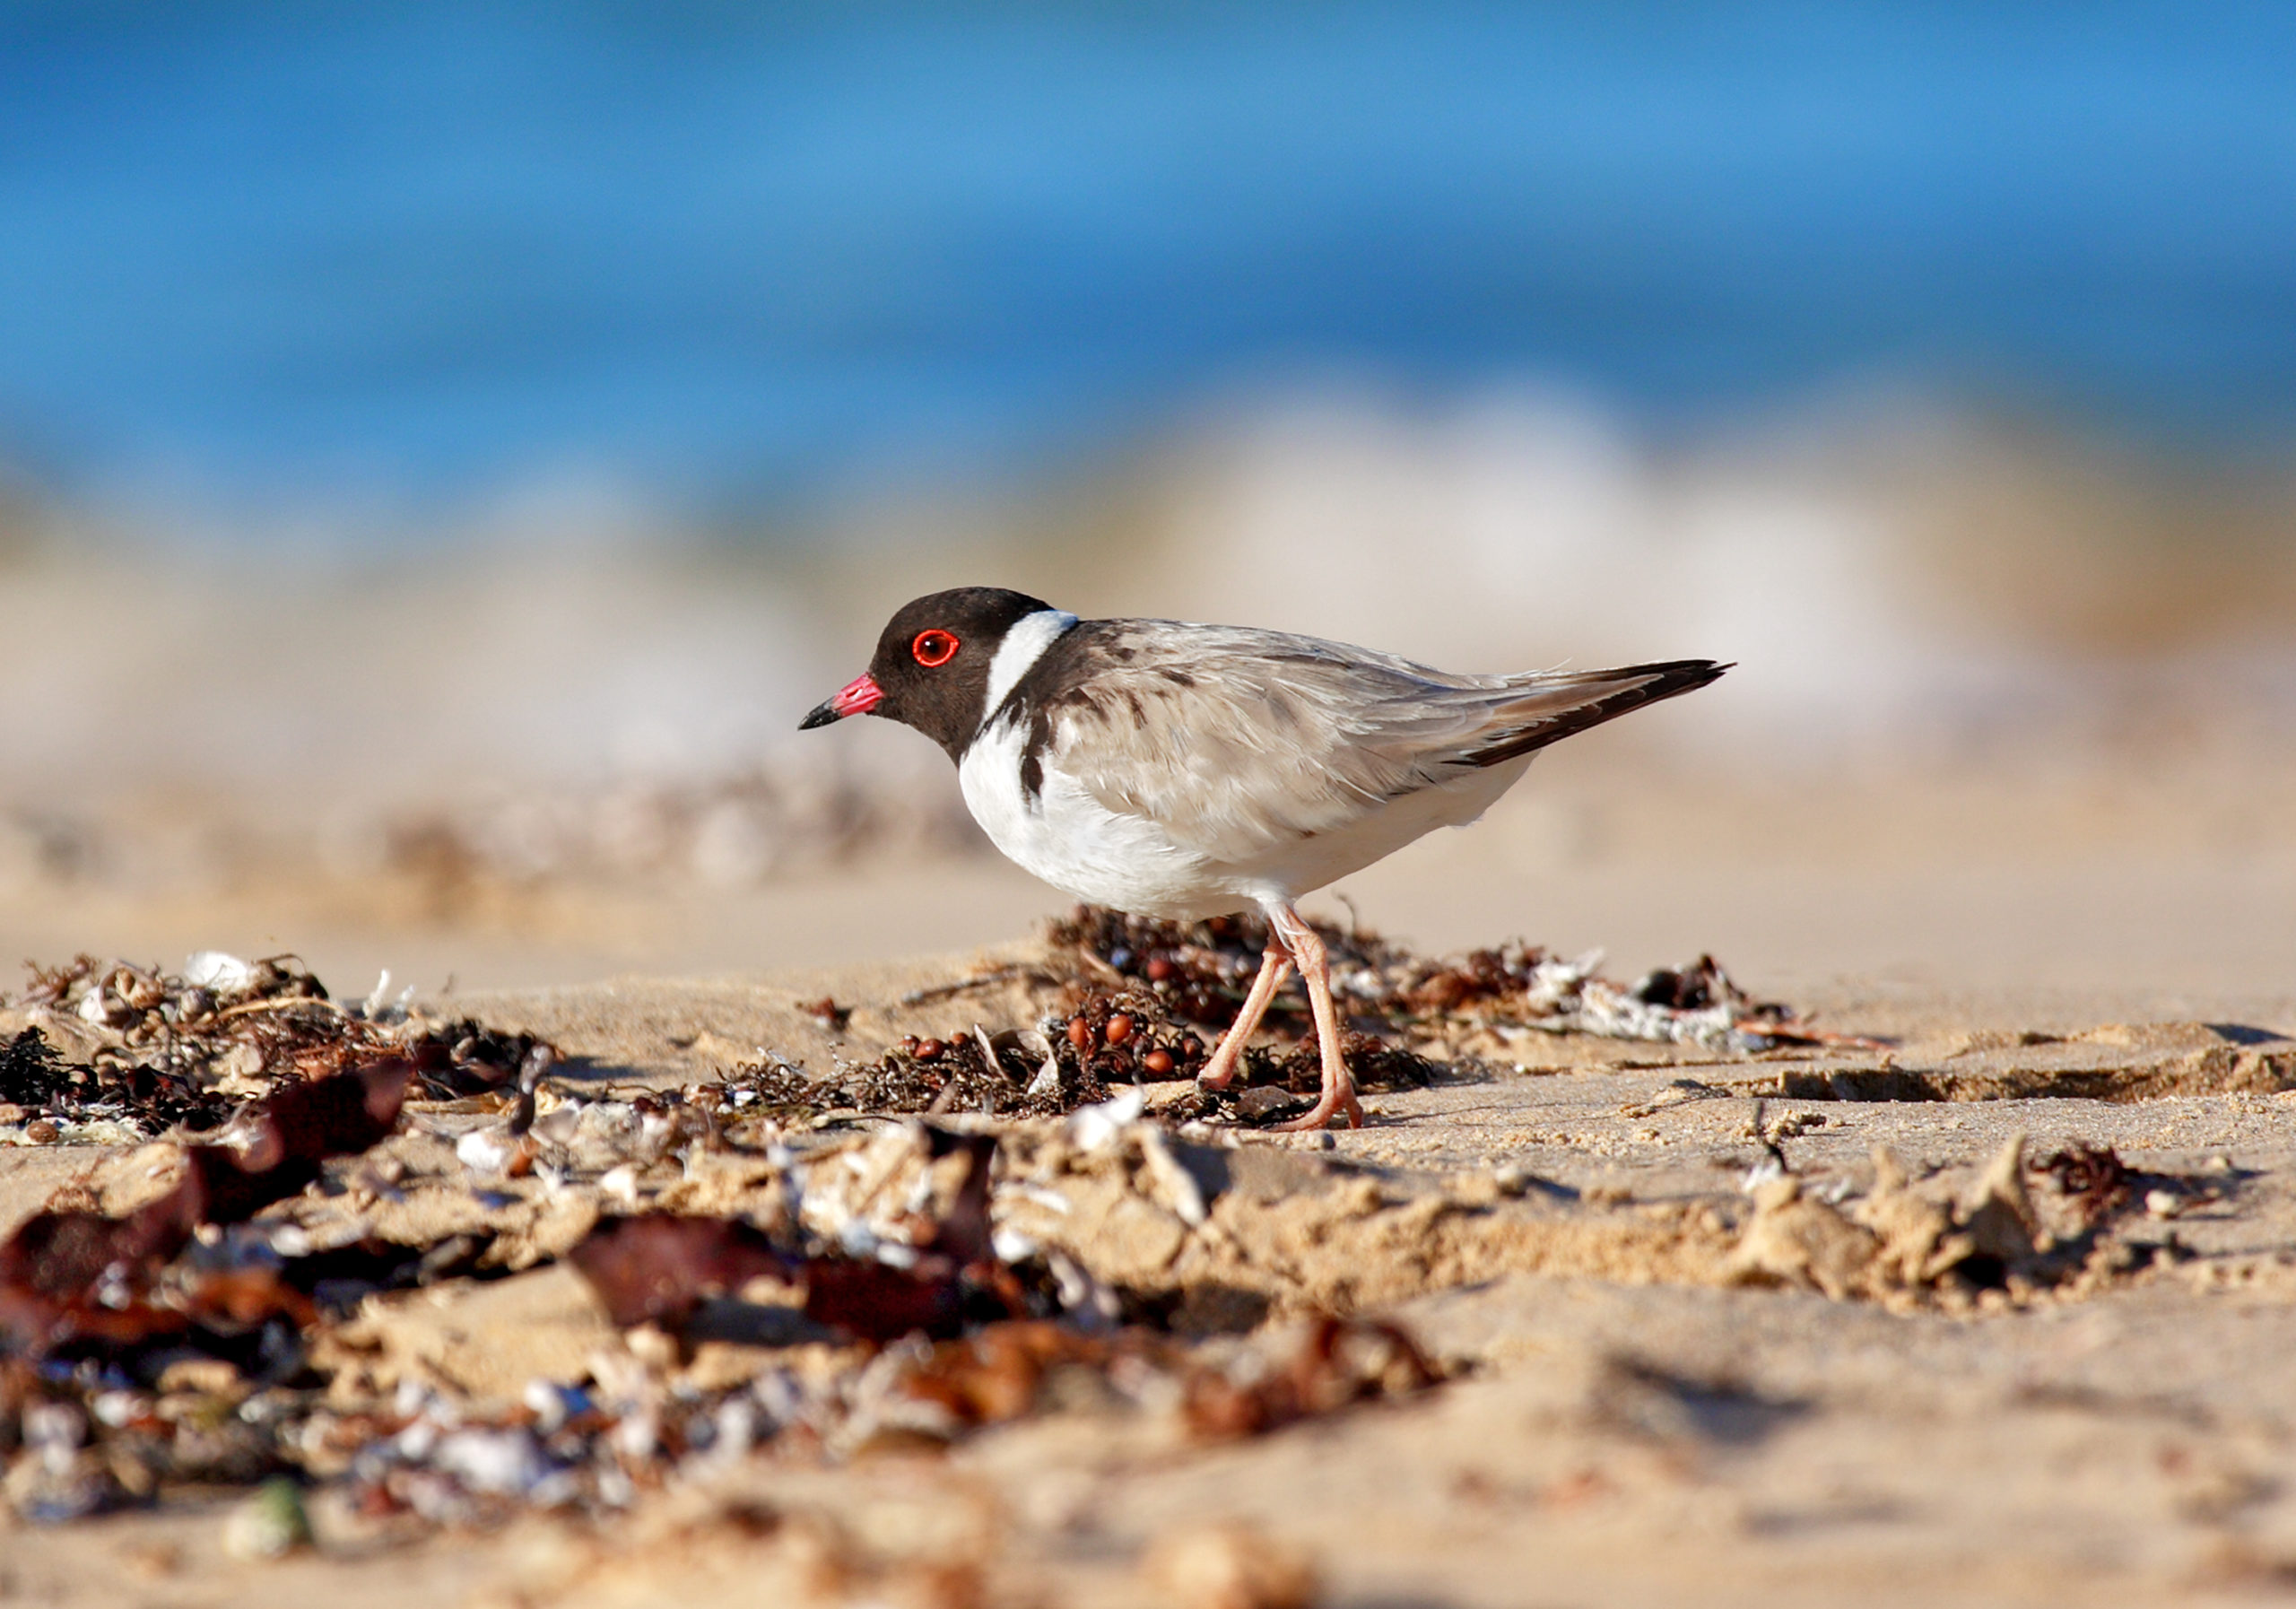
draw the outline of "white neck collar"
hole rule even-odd
[[[1004,635],[990,665],[985,700],[983,724],[1001,709],[1017,683],[1057,640],[1079,623],[1077,616],[1058,609],[1046,609],[1026,615],[1013,624]]]

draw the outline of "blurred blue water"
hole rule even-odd
[[[551,467],[589,465],[698,509],[911,476],[1046,465],[1231,387],[1337,370],[1434,390],[1527,373],[1582,387],[1648,421],[1698,422],[1853,384],[1904,384],[2049,408],[2175,441],[2257,442],[2296,422],[2296,8],[2152,4],[0,4],[0,456],[67,492],[141,479],[261,494],[451,497]]]

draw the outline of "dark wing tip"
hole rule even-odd
[[[1527,753],[1648,705],[1709,685],[1735,665],[1734,662],[1692,659],[1624,666],[1601,674],[1626,684],[1614,691],[1589,698],[1586,703],[1463,757],[1474,765],[1488,766]]]
[[[1718,662],[1709,659],[1688,659],[1625,666],[1606,674],[1620,678],[1648,678],[1617,698],[1617,714],[1709,685],[1735,666],[1735,662]]]

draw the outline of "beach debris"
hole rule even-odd
[[[793,1260],[759,1231],[738,1220],[663,1214],[604,1219],[568,1257],[596,1292],[613,1323],[625,1327],[645,1323],[682,1324],[707,1297],[735,1291],[752,1277],[794,1274]]]
[[[734,1081],[677,1090],[535,1087],[527,1171],[473,1174],[461,1141],[509,1127],[432,1108],[363,1154],[352,1152],[387,1127],[361,1070],[291,1084],[184,1152],[157,1203],[110,1217],[67,1196],[8,1244],[0,1408],[5,1500],[17,1515],[55,1520],[162,1497],[187,1483],[242,1486],[281,1475],[376,1522],[411,1527],[497,1524],[531,1511],[613,1515],[684,1477],[746,1458],[843,1459],[892,1448],[927,1451],[1035,1414],[1105,1415],[1184,1444],[1252,1436],[1434,1387],[1440,1373],[1408,1333],[1370,1315],[1383,1301],[1519,1269],[1610,1268],[1629,1255],[1680,1278],[1731,1277],[1926,1306],[1994,1286],[1970,1221],[2007,1201],[2001,1182],[1909,1181],[1892,1158],[1849,1202],[1791,1174],[1769,1181],[1735,1240],[1727,1222],[1503,1187],[1421,1189],[1300,1152],[1190,1138],[1149,1118],[1152,1084],[1124,1084],[1054,1121],[823,1122],[819,1102],[776,1116]],[[932,1058],[1019,1084],[1075,1049],[1061,1031],[950,1030]],[[1154,1042],[1170,1020],[1114,990],[1088,1041]],[[2074,1246],[2034,1254],[1998,1276],[2042,1287],[2081,1265]],[[403,1060],[379,1072],[408,1097],[421,1087]]]
[[[979,1023],[930,1038],[909,1035],[871,1064],[843,1065],[818,1079],[778,1057],[735,1065],[717,1083],[688,1085],[685,1098],[720,1114],[772,1120],[835,1112],[935,1117],[954,1114],[1024,1118],[1068,1115],[1102,1102],[1126,1087],[1187,1083],[1200,1073],[1210,1053],[1205,1035],[1157,996],[1136,988],[1079,986],[1065,991],[1062,1005],[1031,1026],[992,1032]],[[1224,1092],[1187,1092],[1159,1108],[1169,1120],[1273,1122],[1287,1115],[1319,1087],[1321,1067],[1313,1032],[1286,1047],[1251,1048],[1236,1088]],[[1368,1092],[1423,1087],[1446,1076],[1446,1065],[1377,1037],[1348,1030],[1344,1039],[1360,1088]]]
[[[272,1409],[257,1410],[258,1381],[292,1375],[320,1314],[309,1292],[288,1278],[273,1239],[244,1227],[262,1210],[304,1189],[330,1159],[362,1152],[395,1127],[410,1073],[393,1062],[293,1085],[243,1109],[216,1137],[183,1149],[179,1179],[157,1198],[118,1217],[85,1206],[51,1205],[0,1241],[0,1453],[22,1446],[5,1477],[8,1500],[20,1515],[60,1519],[152,1495],[163,1479],[247,1483],[280,1467]]]
[[[2076,1213],[2080,1229],[2086,1230],[2102,1222],[2127,1205],[2133,1198],[2135,1177],[2112,1147],[2097,1148],[2078,1143],[2056,1152],[2040,1164],[2041,1169]]]
[[[1053,1039],[1053,1051],[1105,1088],[1194,1078],[1210,1055],[1205,1037],[1165,1000],[1143,989],[1086,987],[1067,991],[1065,1009],[1048,1014],[1041,1027]]]
[[[554,1062],[557,1053],[530,1034],[500,1031],[466,1018],[434,1022],[409,1013],[404,996],[387,997],[387,978],[366,1002],[339,1003],[298,958],[286,954],[251,961],[213,950],[191,955],[180,973],[83,955],[58,968],[30,967],[31,981],[16,1002],[32,1020],[0,1060],[0,1099],[74,1138],[152,1137],[175,1128],[196,1134],[218,1128],[249,1099],[269,1094],[291,1081],[323,1079],[354,1065],[390,1058],[404,1061],[422,1091],[444,1100],[496,1091],[515,1083],[537,1055]]]
[[[2039,1164],[2039,1171],[2051,1180],[2059,1198],[2071,1209],[2075,1234],[2091,1235],[2140,1205],[2150,1218],[2163,1219],[2179,1216],[2195,1206],[2220,1200],[2240,1182],[2241,1175],[2226,1161],[2206,1177],[2131,1167],[2110,1147],[2100,1148],[2076,1142],[2054,1152]]]
[[[1783,1004],[1759,1000],[1738,987],[1713,957],[1703,954],[1687,967],[1654,970],[1629,986],[1601,977],[1599,951],[1568,959],[1518,942],[1442,959],[1420,956],[1352,925],[1347,928],[1315,924],[1330,956],[1335,996],[1349,1016],[1373,1019],[1396,1035],[1463,1014],[1496,1026],[1692,1046],[1722,1054],[1753,1054],[1791,1046],[1878,1047],[1877,1042],[1820,1031]],[[1156,921],[1085,904],[1048,926],[1048,944],[1074,964],[1080,986],[1124,987],[1145,992],[1174,1018],[1222,1030],[1234,1018],[1260,962],[1267,935],[1263,919],[1246,914],[1191,924]],[[1269,1030],[1292,1038],[1309,1031],[1302,1005],[1284,991],[1269,1009]]]
[[[1259,969],[1267,936],[1265,920],[1254,916],[1218,917],[1194,925],[1161,921],[1085,904],[1048,925],[1045,939],[1057,958],[1069,961],[1083,985],[1146,991],[1158,1002],[1161,1012],[1196,1025],[1222,1031],[1233,1019]],[[1357,981],[1389,971],[1404,961],[1402,952],[1375,939],[1361,942],[1318,924],[1329,951],[1335,994],[1355,999]],[[1285,1021],[1305,1023],[1305,1001],[1286,990],[1270,1005],[1270,1028],[1279,1030]]]
[[[1043,1028],[1005,1030],[993,1034],[977,1025],[943,1037],[909,1036],[873,1062],[857,1065],[844,1064],[819,1080],[778,1057],[736,1065],[714,1083],[689,1086],[688,1097],[717,1111],[770,1118],[840,1110],[857,1113],[939,1116],[951,1113],[1012,1118],[1054,1117],[1106,1099],[1109,1092],[1092,1056],[1080,1056],[1064,1036],[1057,1040]]]
[[[207,992],[215,1042],[164,1062],[184,1091],[217,1102],[214,1121],[137,1154],[135,1195],[75,1184],[0,1246],[0,1496],[18,1517],[58,1521],[179,1490],[283,1479],[381,1525],[489,1526],[539,1510],[606,1516],[743,1458],[834,1461],[892,1448],[928,1452],[1036,1414],[1123,1418],[1160,1445],[1228,1441],[1434,1388],[1441,1373],[1408,1332],[1373,1316],[1385,1303],[1525,1270],[1782,1284],[1903,1308],[2024,1300],[2163,1255],[2111,1227],[2157,1196],[2177,1213],[2242,1177],[2146,1174],[2077,1144],[2033,1168],[2017,1144],[1979,1168],[1933,1169],[1918,1179],[1883,1151],[1863,1193],[1849,1173],[1796,1175],[1759,1109],[1752,1128],[1774,1164],[1742,1200],[1624,1205],[1621,1194],[1541,1188],[1520,1166],[1445,1180],[1240,1139],[1231,1124],[1248,1101],[1279,1115],[1319,1068],[1296,1013],[1247,1063],[1256,1083],[1216,1102],[1182,1087],[1223,1022],[1190,1017],[1258,963],[1248,924],[1168,930],[1123,922],[1047,970],[1036,1022],[1013,1024],[956,1005],[874,1062],[810,1070],[777,1054],[678,1089],[550,1078],[556,1053],[531,1036],[403,1015],[387,989],[343,1007],[292,967],[203,955],[176,978],[88,967],[0,1050],[0,1094],[41,1122],[83,1121],[96,1092],[137,1132],[126,1055],[98,1064],[181,987]],[[1444,1075],[1421,1031],[1434,1019],[1529,1024],[1553,975],[1528,949],[1424,963],[1358,933],[1331,939],[1352,978],[1348,1054],[1369,1076],[1401,1083]],[[1685,1018],[1739,1005],[1720,969],[1700,964],[1651,983],[1636,1009]],[[242,1056],[233,1039],[249,1020],[306,1025]],[[1239,1602],[1294,1602],[1297,1579]],[[1683,1083],[1681,1099],[1725,1098],[1718,1086]]]
[[[0,1126],[16,1126],[30,1143],[52,1143],[63,1138],[145,1137],[174,1127],[195,1133],[219,1127],[247,1097],[202,1086],[182,1073],[110,1057],[87,1065],[65,1062],[37,1025],[20,1031],[0,1054]]]
[[[1341,1043],[1358,1091],[1367,1093],[1429,1087],[1452,1075],[1450,1067],[1380,1038],[1350,1030],[1342,1030]],[[1256,1047],[1247,1051],[1243,1082],[1246,1086],[1269,1084],[1301,1097],[1314,1095],[1320,1084],[1320,1054],[1317,1037],[1312,1031],[1296,1044],[1278,1052]]]
[[[1024,975],[1052,992],[1055,1005],[1032,1023],[996,1029],[975,1021],[904,1038],[873,1061],[811,1070],[769,1050],[727,1069],[716,1083],[687,1086],[684,1099],[726,1122],[829,1120],[841,1114],[1039,1118],[1074,1113],[1127,1086],[1185,1083],[1202,1072],[1216,1039],[1231,1023],[1260,963],[1265,926],[1250,916],[1174,925],[1084,905],[1048,926],[1049,956],[1043,970],[1011,965],[901,998],[909,1009]],[[1683,969],[1654,972],[1629,989],[1599,977],[1595,955],[1565,961],[1526,944],[1481,950],[1450,961],[1424,959],[1360,929],[1321,928],[1348,1017],[1344,1047],[1358,1088],[1373,1093],[1486,1075],[1477,1057],[1445,1048],[1445,1029],[1492,1029],[1503,1035],[1576,1032],[1677,1044],[1721,1054],[1752,1054],[1788,1045],[1871,1045],[1813,1029],[1785,1006],[1752,1000],[1708,956]],[[1290,1118],[1321,1085],[1316,1031],[1282,995],[1268,1021],[1274,1042],[1248,1048],[1239,1079],[1229,1090],[1160,1096],[1155,1108],[1163,1121],[1270,1126]],[[837,1030],[850,1012],[826,998],[804,1007]]]
[[[26,1028],[16,1034],[0,1052],[0,1100],[23,1109],[46,1106],[68,1081],[68,1074],[38,1028]]]
[[[14,1448],[9,1500],[18,1512],[57,1519],[147,1498],[182,1480],[335,1484],[356,1513],[423,1526],[491,1524],[537,1509],[618,1512],[686,1470],[784,1451],[806,1459],[952,1444],[980,1428],[1040,1413],[1161,1416],[1183,1439],[1231,1439],[1433,1384],[1438,1374],[1400,1328],[1354,1318],[1213,1338],[1179,1327],[1175,1308],[1118,1292],[1075,1258],[997,1222],[1020,1192],[1043,1211],[1060,1204],[1047,1185],[1074,1143],[1063,1126],[1004,1161],[997,1136],[907,1125],[865,1141],[824,1137],[773,1155],[717,1209],[600,1218],[563,1253],[571,1281],[539,1267],[445,1309],[414,1292],[368,1291],[350,1319],[315,1299],[265,1318],[267,1341],[248,1346],[217,1327],[11,1352],[0,1364],[0,1455]],[[1120,1096],[1116,1141],[1086,1164],[1205,1227],[1213,1187]],[[300,1292],[332,1255],[275,1216],[291,1204],[321,1211],[326,1197],[265,1205],[270,1287]],[[649,1179],[714,1155],[725,1168],[752,1169],[700,1133],[631,1173]],[[519,1387],[497,1358],[513,1335],[487,1335],[488,1322],[553,1339],[526,1354],[550,1371]],[[257,1248],[228,1232],[212,1254],[248,1265]],[[205,1256],[197,1239],[177,1255],[185,1266]],[[733,1355],[709,1350],[726,1335],[745,1337]]]
[[[803,1271],[806,1317],[862,1340],[885,1341],[910,1333],[944,1334],[962,1326],[968,1318],[1007,1317],[1023,1310],[1021,1286],[995,1248],[990,1210],[993,1165],[999,1147],[994,1135],[954,1135],[927,1126],[927,1159],[958,1158],[963,1170],[948,1208],[918,1243],[878,1243],[874,1259],[830,1253],[808,1258]]]
[[[404,1064],[391,1063],[291,1086],[242,1110],[223,1135],[185,1149],[182,1178],[171,1190],[121,1218],[86,1209],[50,1209],[29,1218],[0,1244],[0,1332],[14,1352],[36,1360],[64,1351],[123,1349],[199,1330],[221,1336],[247,1334],[281,1318],[304,1326],[317,1317],[306,1295],[281,1281],[276,1266],[265,1260],[236,1260],[229,1255],[185,1257],[203,1230],[239,1223],[316,1179],[325,1160],[363,1152],[392,1130],[409,1080]]]
[[[2026,1158],[2026,1136],[2012,1134],[1956,1194],[1918,1187],[1900,1159],[1885,1145],[1874,1150],[1874,1184],[1847,1210],[1806,1190],[1804,1179],[1773,1173],[1752,1187],[1755,1212],[1721,1267],[1726,1281],[1813,1288],[1835,1300],[1867,1299],[1899,1304],[1909,1297],[1935,1296],[1956,1304],[1980,1291],[2031,1292],[2092,1287],[2100,1276],[2144,1265],[2160,1248],[2109,1241],[2104,1234],[2112,1219],[2141,1204],[2153,1218],[2177,1215],[2191,1202],[2217,1198],[2228,1182],[2129,1170],[2114,1152],[2075,1142],[2036,1166]],[[2034,1173],[2055,1181],[2063,1222],[2053,1231],[2029,1187]],[[2153,1196],[2161,1196],[2169,1210],[2154,1210]]]
[[[530,1032],[499,1030],[466,1017],[433,1023],[415,1018],[393,1048],[408,1062],[424,1092],[435,1099],[451,1099],[502,1090],[515,1084],[529,1092],[535,1080],[561,1059],[556,1048]]]
[[[568,1254],[619,1326],[657,1322],[674,1326],[691,1316],[705,1298],[732,1292],[752,1279],[770,1275],[803,1286],[805,1318],[865,1342],[888,1342],[912,1334],[954,1335],[985,1299],[991,1313],[1009,1312],[1014,1305],[996,1277],[1002,1265],[992,1247],[988,1226],[989,1169],[996,1148],[994,1137],[926,1131],[931,1156],[961,1156],[965,1170],[950,1209],[920,1242],[868,1237],[869,1256],[825,1248],[808,1254],[778,1246],[762,1231],[740,1219],[664,1214],[606,1219]]]

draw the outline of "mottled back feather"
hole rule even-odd
[[[984,726],[1025,721],[1021,782],[1031,798],[1046,787],[1046,752],[1057,752],[1062,778],[1109,811],[1153,820],[1219,862],[1241,862],[1275,844],[1347,827],[1388,801],[1468,776],[1648,703],[1708,684],[1726,669],[1709,661],[1681,661],[1608,670],[1475,676],[1448,674],[1387,654],[1301,636],[1178,622],[1086,621],[1050,647]]]

